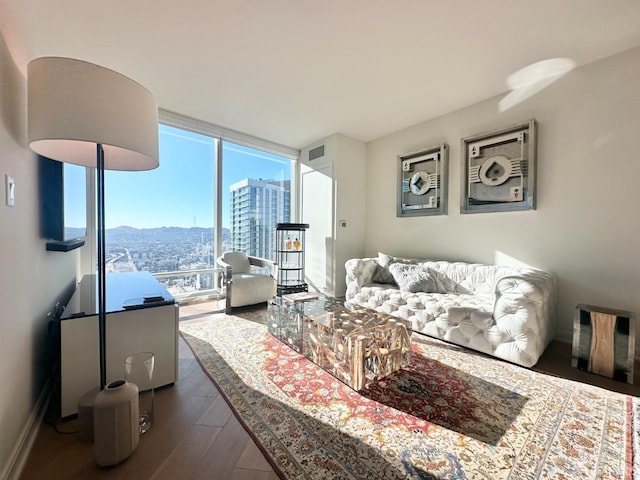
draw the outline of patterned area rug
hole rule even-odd
[[[414,333],[412,365],[357,393],[271,336],[264,324],[264,310],[231,316],[219,314],[179,324],[181,332],[203,367],[283,479],[524,479],[635,478],[640,470],[634,456],[639,447],[634,420],[640,411],[637,398],[535,372]]]

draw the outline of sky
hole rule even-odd
[[[159,125],[160,165],[156,170],[137,172],[105,171],[105,220],[106,228],[125,226],[140,228],[167,227],[213,227],[214,200],[213,195],[214,173],[214,161],[217,148],[215,139],[164,125]],[[223,142],[223,227],[229,228],[230,208],[229,185],[245,178],[256,178],[282,180],[290,180],[291,163],[289,159],[231,143]]]
[[[69,163],[62,163],[64,183],[72,188],[64,188],[63,192],[64,204],[64,223],[65,227],[80,228],[86,227],[86,168],[81,166]]]

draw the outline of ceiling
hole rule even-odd
[[[90,61],[115,70],[140,82],[155,94],[161,108],[299,149],[336,132],[366,142],[506,92],[506,77],[529,64],[552,57],[568,57],[581,65],[640,45],[640,2],[636,0],[327,0],[0,0],[0,30],[16,65],[24,75],[28,61],[39,56],[65,56]]]

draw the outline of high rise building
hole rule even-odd
[[[275,231],[277,223],[290,222],[290,180],[283,181],[254,179],[247,178],[235,183],[230,186],[231,203],[231,246],[233,250],[242,251],[249,255],[271,259],[275,259]]]

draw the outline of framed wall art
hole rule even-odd
[[[532,119],[525,123],[501,130],[462,139],[461,150],[463,158],[461,198],[460,213],[473,213],[530,210],[535,208],[536,135],[536,121]]]
[[[398,156],[397,217],[436,215],[447,214],[446,196],[448,157],[448,149],[446,143],[430,148]]]

